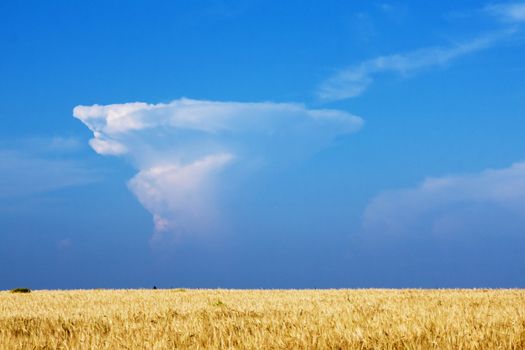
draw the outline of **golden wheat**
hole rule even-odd
[[[521,290],[98,290],[80,291],[37,291],[27,294],[0,292],[0,349],[6,349],[441,349],[525,349],[525,291]]]

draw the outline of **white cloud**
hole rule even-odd
[[[183,98],[169,103],[150,104],[144,103],[132,103],[75,107],[72,113],[94,133],[90,144],[95,151],[103,155],[118,155],[128,158],[140,172],[127,184],[141,203],[153,216],[157,235],[167,231],[182,234],[206,230],[216,215],[213,196],[221,171],[229,164],[286,164],[306,157],[326,145],[336,136],[356,131],[362,126],[362,119],[343,111],[322,109],[312,110],[301,104],[264,102],[259,103],[223,102],[195,100]]]
[[[437,46],[424,48],[404,53],[380,56],[340,70],[323,81],[317,89],[316,94],[321,100],[332,101],[353,98],[359,96],[372,84],[375,76],[385,73],[393,73],[403,75],[408,75],[435,66],[443,66],[461,57],[490,47],[516,33],[518,29],[517,24],[525,21],[525,3],[520,2],[486,5],[481,11],[497,18],[507,24],[504,30],[479,36],[470,41],[448,46]],[[387,12],[391,10],[391,6],[382,4],[380,8]]]
[[[496,17],[505,22],[514,23],[525,22],[525,3],[521,2],[516,2],[514,3],[510,3],[494,4],[486,6],[484,10],[491,15]]]
[[[94,149],[97,153],[107,155],[121,155],[127,153],[127,149],[122,143],[112,140],[107,140],[98,132],[94,132],[94,138],[89,141],[90,146]]]
[[[363,225],[363,232],[375,238],[415,237],[428,234],[438,237],[453,235],[476,234],[489,229],[489,226],[499,231],[494,234],[505,235],[505,227],[514,222],[523,220],[525,216],[525,161],[503,169],[489,169],[476,174],[441,177],[428,179],[415,188],[389,191],[379,195],[370,202],[365,211]],[[495,212],[500,213],[498,218],[493,216]]]
[[[432,47],[415,50],[407,53],[390,55],[377,57],[363,62],[359,64],[339,71],[324,81],[317,90],[317,94],[320,99],[328,101],[332,101],[346,99],[356,97],[362,94],[374,80],[374,76],[383,73],[395,73],[403,75],[408,75],[433,66],[443,66],[456,59],[468,54],[488,48],[498,41],[512,33],[512,31],[506,31],[482,36],[471,41],[447,47]]]
[[[169,231],[176,232],[177,234],[206,231],[216,223],[214,212],[212,193],[209,192],[213,174],[233,160],[233,156],[229,154],[215,154],[195,161],[187,165],[172,165],[155,167],[141,171],[128,182],[129,187],[144,207],[153,214],[156,233]]]

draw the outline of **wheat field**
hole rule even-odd
[[[173,290],[110,290],[36,291],[26,294],[0,292],[0,349],[455,349],[525,349],[525,290],[222,290]]]

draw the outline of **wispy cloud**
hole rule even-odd
[[[179,235],[198,232],[213,226],[213,218],[217,216],[213,195],[223,169],[232,164],[251,166],[255,164],[286,164],[306,157],[329,143],[335,136],[356,131],[362,124],[361,118],[342,111],[321,109],[311,110],[300,104],[263,102],[259,103],[224,102],[193,100],[184,98],[167,103],[151,104],[142,103],[84,106],[75,107],[73,114],[94,133],[89,145],[99,154],[126,157],[139,170],[138,174],[128,182],[128,186],[142,204],[153,216],[157,237],[161,237],[162,232],[174,232]]]
[[[326,79],[317,87],[316,94],[319,99],[326,101],[333,101],[353,98],[359,96],[373,83],[375,78],[381,74],[392,73],[404,76],[410,75],[435,66],[444,66],[462,57],[491,47],[503,40],[510,37],[518,31],[516,24],[525,22],[525,3],[521,2],[514,3],[492,4],[484,7],[481,11],[497,18],[501,21],[507,23],[506,28],[500,31],[490,32],[470,40],[446,46],[437,46],[422,48],[407,52],[376,57],[342,69]],[[388,6],[382,6],[388,11]],[[480,10],[477,10],[478,15]]]
[[[66,156],[78,148],[77,140],[73,138],[53,137],[55,138],[31,138],[0,142],[0,190],[0,198],[9,198],[35,195],[53,191],[68,187],[84,185],[99,180],[99,174],[82,161]]]
[[[513,3],[509,3],[495,4],[487,5],[484,9],[485,12],[491,15],[496,17],[502,21],[510,23],[516,23],[525,22],[525,2],[515,2]]]
[[[393,237],[402,238],[423,236],[421,235],[443,236],[473,234],[476,230],[480,234],[490,226],[498,228],[496,232],[490,234],[505,235],[504,228],[516,221],[522,221],[525,216],[525,163],[516,163],[510,167],[502,169],[488,169],[479,173],[428,179],[415,188],[404,189],[389,191],[379,195],[370,202],[365,212],[363,226],[364,234],[373,236],[373,239]],[[495,217],[494,212],[506,213]]]
[[[366,280],[376,280],[380,286],[447,287],[481,287],[486,286],[513,287],[524,283],[522,267],[525,263],[522,248],[525,244],[524,226],[525,222],[525,161],[502,169],[488,169],[475,173],[429,178],[416,186],[386,191],[378,195],[370,201],[364,213],[361,230],[353,236],[354,240],[350,248],[356,256],[355,263],[359,264],[366,260],[367,266]]]
[[[483,50],[488,48],[503,38],[507,36],[513,32],[511,30],[484,35],[476,38],[470,41],[449,46],[424,48],[401,54],[396,54],[377,57],[363,62],[359,64],[342,70],[325,80],[318,89],[317,94],[320,99],[327,101],[332,101],[346,99],[356,97],[360,95],[371,85],[374,80],[375,76],[385,73],[394,73],[406,76],[434,66],[444,66],[457,59],[468,54]]]
[[[0,140],[0,149],[5,149],[18,150],[25,153],[30,153],[34,155],[38,154],[44,156],[48,155],[67,154],[79,151],[85,147],[81,141],[81,140],[75,137],[67,136],[54,136],[50,137],[37,136],[33,137],[27,137],[16,139]]]

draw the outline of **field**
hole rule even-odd
[[[455,349],[525,349],[525,290],[195,290],[173,289],[169,290],[123,290],[35,291],[29,294],[0,292],[0,349]]]

